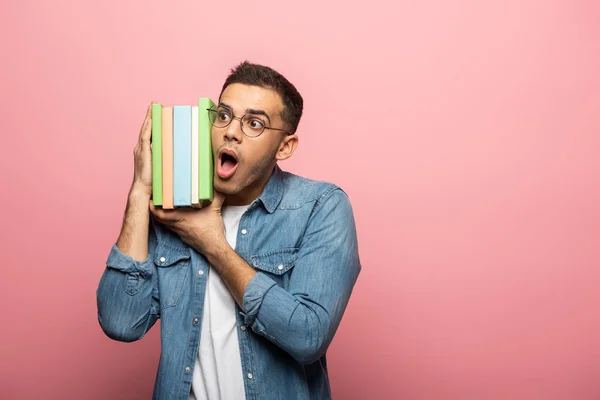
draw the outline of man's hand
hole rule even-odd
[[[138,261],[142,261],[146,259],[148,255],[148,239],[149,213],[147,207],[147,202],[151,198],[152,190],[152,167],[150,137],[151,139],[151,104],[148,108],[144,121],[140,130],[138,141],[134,149],[134,173],[133,182],[128,197],[122,228],[118,239],[116,245],[120,251]]]
[[[211,266],[215,268],[220,277],[225,283],[236,302],[243,310],[243,298],[246,288],[256,271],[243,260],[228,243],[225,236],[223,220],[221,210],[224,199],[222,194],[215,191],[214,201],[209,205],[200,209],[187,207],[168,210],[154,207],[150,200],[149,205],[150,210],[156,218],[160,222],[179,235],[184,242],[206,257]]]
[[[151,120],[152,110],[152,103],[147,110],[146,116],[141,128],[138,141],[134,149],[134,176],[131,191],[142,193],[149,196],[152,194],[152,165],[151,140],[152,124]]]
[[[184,242],[199,252],[207,256],[211,253],[222,250],[224,245],[228,245],[225,237],[223,220],[221,210],[224,199],[223,195],[215,191],[214,199],[211,204],[201,209],[186,207],[167,210],[154,206],[150,200],[149,205],[150,210],[157,220],[179,235]]]

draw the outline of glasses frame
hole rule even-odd
[[[255,136],[251,136],[246,133],[243,128],[244,125],[243,120],[249,113],[245,113],[242,117],[237,117],[230,112],[232,118],[226,125],[222,126],[216,126],[211,120],[210,112],[216,113],[218,110],[213,108],[206,108],[209,117],[209,121],[213,127],[221,129],[228,127],[234,119],[239,120],[242,133],[246,136],[252,138],[256,138],[262,135],[266,129],[284,132],[289,136],[293,134],[290,131],[283,129],[268,127],[264,125],[262,130],[259,134]]]

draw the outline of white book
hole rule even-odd
[[[199,204],[198,177],[198,168],[199,164],[198,155],[198,106],[192,106],[192,141],[191,145],[192,153],[192,172],[191,176],[192,184],[192,204]]]

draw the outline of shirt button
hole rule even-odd
[[[192,370],[191,369],[188,365],[186,368],[185,366],[185,372],[188,373]]]
[[[198,275],[202,276],[204,273],[204,271],[203,270],[199,270],[198,273]]]
[[[284,268],[282,264],[281,263],[278,267],[278,271],[279,269],[280,271],[284,269],[282,268]]]
[[[199,322],[198,318],[194,318],[193,320],[193,324],[195,325],[198,324],[198,320]]]
[[[240,232],[244,235],[248,234],[247,233],[247,230],[245,229],[244,229]]]
[[[252,379],[253,377],[252,373],[248,373],[247,375],[248,379]]]
[[[247,330],[246,329],[246,326],[244,325],[243,325],[239,328],[243,331]]]
[[[167,260],[166,259],[165,257],[161,257],[160,260],[161,263],[163,263]]]

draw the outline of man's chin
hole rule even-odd
[[[239,189],[232,184],[232,182],[224,182],[219,178],[215,178],[214,181],[213,186],[214,190],[219,192],[227,196],[235,195],[239,193]]]

